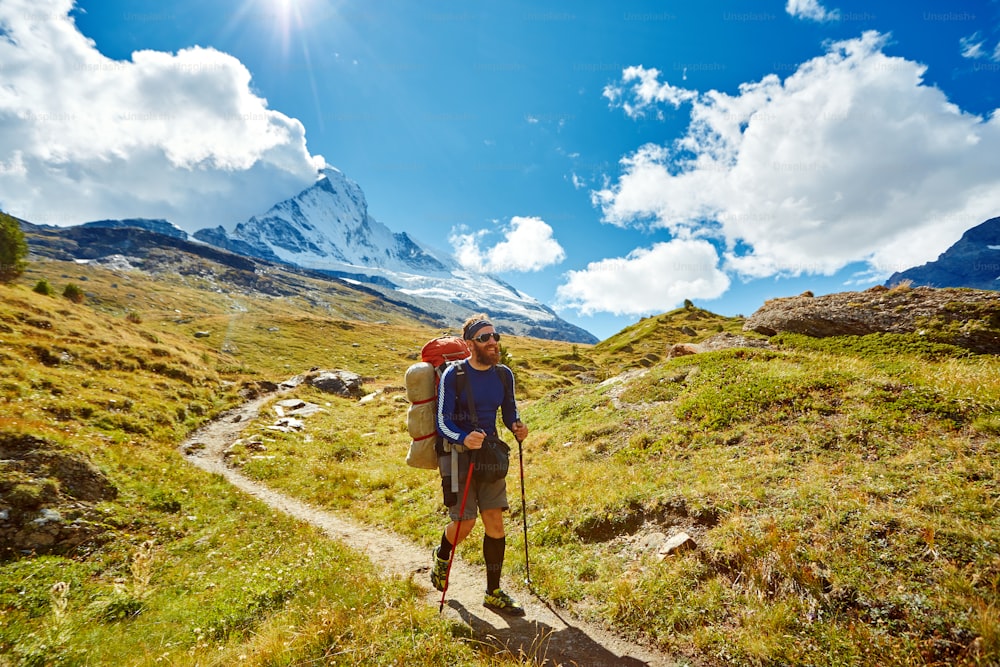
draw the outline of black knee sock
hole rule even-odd
[[[441,543],[437,551],[437,557],[443,560],[447,560],[450,558],[453,547],[447,537],[447,530],[442,534]]]
[[[505,537],[495,538],[484,535],[483,548],[483,554],[486,565],[487,577],[487,588],[490,593],[500,587],[500,580],[505,550]]]

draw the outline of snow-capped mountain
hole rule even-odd
[[[494,276],[466,271],[450,256],[423,246],[403,232],[395,232],[369,215],[366,198],[360,186],[335,168],[324,169],[317,182],[294,197],[278,203],[265,213],[239,224],[230,232],[221,227],[196,231],[194,238],[237,253],[324,272],[346,280],[364,283],[394,299],[408,302],[426,311],[435,313],[454,327],[470,314],[480,311],[488,312],[500,328],[515,334],[588,343],[598,342],[592,334],[561,319],[549,308]]]

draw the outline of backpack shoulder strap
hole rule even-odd
[[[512,389],[510,380],[512,379],[512,372],[508,367],[504,366],[502,368],[507,370],[506,374],[502,369],[500,364],[497,364],[494,368],[496,373],[500,380],[504,388],[505,398],[511,397],[512,393]]]
[[[461,394],[465,387],[467,379],[465,370],[465,366],[463,362],[459,361],[454,363],[455,369],[456,393],[456,397]]]

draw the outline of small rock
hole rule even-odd
[[[671,359],[683,356],[698,354],[702,351],[702,347],[700,345],[692,343],[679,343],[671,346],[667,356],[669,360]]]
[[[658,560],[663,560],[669,555],[696,548],[697,545],[691,536],[684,532],[681,532],[668,539],[658,550]]]
[[[205,449],[206,445],[200,442],[194,442],[185,446],[184,451],[185,455],[191,455],[197,452],[199,452]]]
[[[40,516],[31,522],[35,526],[40,527],[51,522],[60,522],[62,519],[62,515],[57,511],[47,508],[43,508],[40,512]]]

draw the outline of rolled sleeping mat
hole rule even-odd
[[[414,404],[420,404],[434,399],[436,395],[436,388],[437,380],[434,368],[429,362],[419,362],[410,366],[405,373],[405,383],[407,399]]]
[[[421,440],[425,438],[433,437],[436,433],[436,402],[432,401],[419,404],[410,405],[407,415],[407,426],[409,434],[414,440]]]

